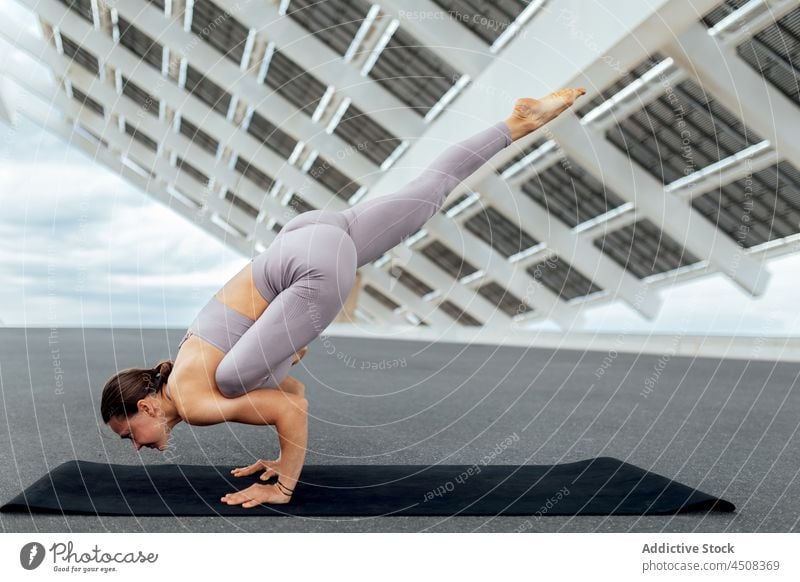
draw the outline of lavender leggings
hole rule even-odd
[[[418,230],[438,211],[453,188],[511,142],[510,132],[504,122],[500,122],[446,149],[416,178],[394,193],[359,203],[343,211],[315,210],[303,213],[286,223],[269,247],[252,261],[254,284],[269,306],[255,322],[226,306],[213,297],[194,320],[181,343],[193,332],[226,353],[216,370],[215,377],[220,392],[227,397],[236,397],[256,388],[277,386],[288,374],[293,355],[321,334],[339,312],[354,282],[357,268],[376,259]]]

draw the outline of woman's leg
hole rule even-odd
[[[422,227],[443,205],[448,194],[461,182],[512,141],[511,132],[505,122],[500,122],[468,138],[449,147],[441,154],[416,178],[394,193],[363,202],[341,212],[348,222],[348,231],[355,244],[358,254],[357,266],[361,266],[376,259]]]
[[[266,310],[239,339],[221,361],[215,373],[216,383],[221,393],[228,397],[238,397],[255,388],[277,386],[288,374],[294,354],[321,334],[336,316],[347,297],[354,282],[356,269],[356,249],[349,235],[338,226],[326,224],[309,224],[281,234],[270,245],[265,277],[269,282],[268,289],[277,291]]]

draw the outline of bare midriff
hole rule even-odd
[[[169,393],[180,391],[182,397],[196,398],[209,391],[218,392],[214,374],[225,353],[196,335],[192,335],[182,344],[174,363],[174,371],[170,378],[170,385],[174,387]],[[252,271],[252,262],[248,264],[230,279],[215,295],[216,299],[230,308],[254,321],[262,314],[269,304],[260,294],[253,282]]]

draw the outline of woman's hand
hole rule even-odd
[[[241,491],[227,494],[221,498],[221,501],[229,505],[237,505],[241,504],[243,508],[251,508],[264,503],[273,504],[286,504],[291,500],[291,496],[284,493],[275,485],[254,484],[249,487]]]
[[[241,477],[251,475],[261,470],[265,471],[260,477],[261,480],[267,480],[274,476],[281,476],[281,462],[280,458],[276,460],[259,460],[249,466],[241,468],[236,468],[231,471],[232,475],[236,477]]]

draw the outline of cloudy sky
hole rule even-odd
[[[210,296],[248,262],[246,258],[87,157],[20,116],[13,128],[0,121],[0,273],[0,326],[186,327]],[[625,331],[766,335],[800,335],[800,318],[797,307],[797,285],[800,280],[800,254],[772,261],[768,267],[773,276],[766,294],[754,300],[725,278],[717,275],[662,291],[663,307],[655,321],[645,321],[621,303],[587,309],[585,329],[609,332]],[[8,54],[9,47],[0,39],[0,52]],[[0,0],[0,8],[7,5],[7,0]]]

